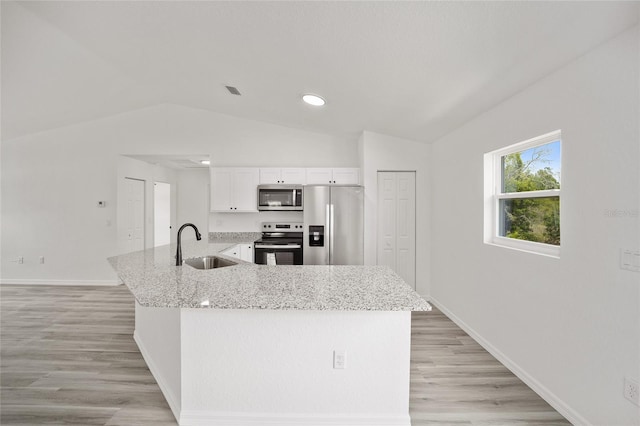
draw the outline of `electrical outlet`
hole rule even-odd
[[[40,264],[44,264],[45,262],[44,256],[40,256],[39,258],[39,262]]]
[[[24,258],[21,256],[20,255],[17,259],[17,263],[19,264],[23,264],[24,262]]]
[[[636,250],[626,249],[620,249],[620,268],[624,270],[632,271],[636,272],[640,272],[640,251]]]
[[[635,404],[640,406],[640,387],[636,382],[629,378],[625,377],[624,382],[624,397]]]

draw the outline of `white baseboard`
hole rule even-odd
[[[117,280],[62,280],[40,279],[18,279],[4,278],[0,280],[0,284],[15,285],[45,285],[68,286],[114,286],[121,285],[123,281]]]
[[[575,425],[588,426],[593,425],[557,396],[498,349],[485,339],[471,327],[459,318],[435,298],[430,296],[426,299],[446,315],[450,319],[514,374],[570,422]]]
[[[364,415],[338,415],[270,413],[223,413],[189,410],[183,412],[179,422],[179,426],[256,426],[260,425],[269,426],[281,425],[287,426],[411,426],[410,415],[398,417]]]
[[[177,399],[164,379],[149,353],[145,347],[136,330],[133,337],[149,369],[159,386],[175,418],[179,421],[181,414],[181,401],[177,400]]]

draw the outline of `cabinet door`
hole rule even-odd
[[[359,184],[359,168],[333,168],[333,183],[338,184],[355,184],[355,185]]]
[[[215,211],[226,212],[231,211],[233,204],[232,200],[233,192],[232,187],[233,183],[234,169],[230,168],[211,168],[210,171],[211,180],[210,191],[210,210]]]
[[[332,173],[332,169],[328,168],[307,168],[306,171],[306,184],[331,184],[333,180]]]
[[[253,263],[254,259],[253,244],[241,244],[239,245],[240,249],[240,259],[249,262]]]
[[[256,168],[235,168],[233,190],[234,200],[233,211],[256,212],[257,210],[257,187],[259,180],[259,170]]]
[[[260,184],[277,184],[281,183],[281,168],[259,168],[259,180]]]
[[[223,255],[231,257],[240,259],[240,245],[235,245],[231,247],[219,252]]]
[[[282,168],[280,176],[280,183],[289,184],[306,184],[306,170],[303,168]]]

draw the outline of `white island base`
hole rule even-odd
[[[409,405],[411,311],[274,310],[143,307],[136,302],[134,338],[180,425],[410,425]],[[346,365],[344,369],[334,369],[334,351],[346,351]]]

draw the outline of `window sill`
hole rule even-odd
[[[560,251],[561,247],[547,244],[515,239],[503,237],[494,237],[493,240],[485,241],[485,244],[505,248],[548,257],[558,259],[560,258]]]

